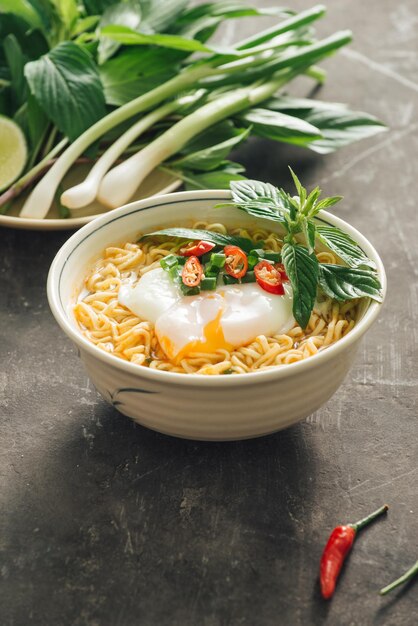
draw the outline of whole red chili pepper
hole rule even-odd
[[[324,599],[329,599],[333,595],[339,574],[345,559],[352,547],[358,530],[362,528],[379,516],[388,510],[388,505],[384,505],[374,512],[365,518],[353,524],[338,526],[333,530],[324,549],[320,563],[320,582],[321,592]]]

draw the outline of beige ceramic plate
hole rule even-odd
[[[54,204],[44,219],[31,219],[19,217],[19,213],[29,193],[28,192],[21,195],[16,201],[7,215],[0,215],[0,226],[31,230],[61,230],[78,228],[86,224],[109,210],[97,201],[84,208],[72,212],[70,217],[65,219],[59,218],[58,207]],[[153,171],[145,180],[131,201],[141,200],[154,195],[169,193],[177,189],[182,182],[160,171]],[[79,165],[72,168],[63,181],[63,187],[67,188],[80,182],[84,179],[88,171],[87,165]]]

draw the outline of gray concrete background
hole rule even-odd
[[[328,404],[304,422],[276,435],[253,441],[224,444],[197,443],[172,439],[136,426],[103,402],[89,382],[71,345],[58,328],[49,312],[45,292],[46,275],[52,258],[70,233],[39,233],[0,230],[0,420],[1,558],[0,623],[6,625],[178,626],[375,625],[413,626],[418,623],[417,582],[382,600],[376,592],[417,560],[417,307],[418,303],[417,204],[418,99],[417,0],[334,0],[320,29],[323,34],[350,27],[356,38],[351,47],[325,63],[330,78],[318,97],[343,102],[377,115],[389,124],[391,131],[327,157],[259,140],[243,147],[239,153],[250,176],[289,186],[288,162],[308,185],[320,184],[326,193],[346,196],[337,213],[362,231],[380,251],[389,276],[389,296],[381,318],[368,334],[350,376]],[[331,604],[319,598],[317,575],[319,558],[330,529],[339,522],[353,521],[386,502],[392,506],[388,515],[359,536]],[[255,30],[251,21],[240,22],[240,35]],[[298,9],[312,5],[305,0],[291,3]],[[297,86],[299,93],[307,93],[307,84]]]

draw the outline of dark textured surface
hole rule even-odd
[[[320,97],[344,101],[377,115],[391,125],[390,132],[325,158],[266,142],[251,143],[240,151],[250,175],[286,185],[290,182],[285,166],[288,161],[309,185],[319,183],[329,195],[339,192],[347,197],[338,212],[371,239],[383,256],[389,279],[389,297],[382,316],[367,336],[352,373],[332,401],[305,422],[269,438],[230,444],[205,444],[170,439],[137,426],[105,404],[90,385],[72,347],[52,319],[45,296],[45,281],[49,264],[67,235],[0,230],[0,261],[1,561],[0,624],[5,625],[179,626],[370,625],[413,626],[418,623],[417,582],[382,600],[376,591],[404,571],[417,557],[417,326],[417,276],[416,163],[418,147],[418,73],[416,0],[334,1],[321,31],[352,27],[356,40],[350,50],[327,62],[329,80]],[[320,601],[316,570],[327,532],[338,522],[357,519],[386,501],[392,506],[388,516],[360,535],[331,604]],[[306,0],[291,4],[299,8],[311,5]]]

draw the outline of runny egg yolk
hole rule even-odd
[[[143,275],[135,286],[123,285],[120,289],[118,297],[120,302],[138,316],[154,325],[155,333],[162,350],[171,362],[178,363],[187,356],[195,357],[199,353],[208,354],[223,350],[230,352],[237,348],[247,345],[259,335],[269,336],[284,333],[294,325],[292,313],[292,292],[287,282],[285,286],[286,295],[280,296],[268,293],[255,283],[219,286],[214,292],[203,292],[194,296],[183,296],[177,286],[171,282],[167,273],[161,268],[156,268]]]
[[[234,347],[225,340],[224,334],[221,323],[223,309],[220,309],[214,319],[210,321],[205,325],[203,330],[204,340],[195,340],[185,345],[177,354],[174,343],[169,337],[165,336],[159,337],[159,341],[163,350],[166,354],[173,362],[178,363],[187,356],[201,352],[206,353],[213,353],[221,349],[230,351]]]

